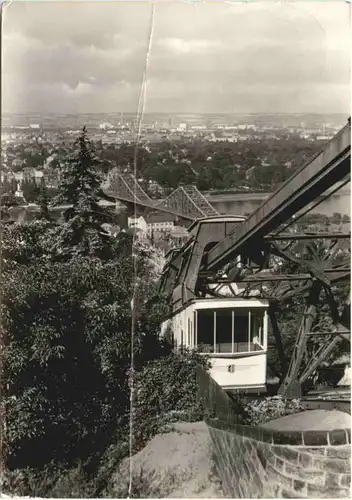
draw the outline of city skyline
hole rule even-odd
[[[145,113],[200,114],[257,114],[348,113],[350,108],[349,4],[342,2],[313,2],[301,1],[280,3],[262,2],[190,2],[165,0],[153,3],[148,1],[132,2],[36,3],[14,1],[4,9],[3,30],[3,113],[81,113],[137,112],[148,48]]]

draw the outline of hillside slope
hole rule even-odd
[[[202,422],[195,423],[182,423],[174,424],[168,433],[157,435],[138,453],[132,458],[134,485],[134,496],[144,497],[173,498],[224,498],[220,485],[213,475],[210,439],[206,425]],[[114,490],[120,493],[128,482],[129,472],[129,460],[126,459],[114,478]]]

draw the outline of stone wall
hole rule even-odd
[[[345,498],[350,497],[351,469],[351,430],[324,431],[280,432],[233,424],[216,419],[209,419],[207,423],[213,446],[215,466],[226,496],[240,498]]]

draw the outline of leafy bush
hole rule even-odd
[[[88,478],[81,465],[75,467],[67,470],[52,463],[41,469],[27,468],[8,471],[4,474],[3,483],[3,491],[10,492],[15,496],[45,497],[54,498],[78,498],[83,497],[88,498],[93,496]]]
[[[244,424],[256,426],[283,416],[298,413],[303,410],[298,399],[286,400],[279,396],[265,398],[264,400],[253,400],[246,404],[244,408],[246,415]]]
[[[154,435],[168,423],[178,421],[196,421],[203,418],[203,405],[196,400],[197,387],[196,368],[199,364],[207,368],[208,364],[206,358],[193,351],[185,350],[181,352],[173,352],[162,358],[149,362],[136,376],[134,415],[135,443],[138,448]]]

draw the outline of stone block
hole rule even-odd
[[[346,429],[347,441],[348,444],[351,444],[351,429]]]
[[[345,488],[347,489],[342,489],[338,490],[338,497],[341,498],[351,498],[351,492],[350,488]]]
[[[267,464],[275,465],[275,459],[276,459],[275,455],[270,448],[264,450],[264,454],[266,458],[267,462]]]
[[[340,477],[340,482],[341,486],[349,488],[351,487],[351,474],[342,474]]]
[[[299,472],[299,477],[306,482],[312,484],[324,485],[325,483],[325,473],[321,470],[306,468],[301,468]]]
[[[287,488],[292,488],[292,478],[289,477],[283,473],[280,472],[274,467],[269,464],[267,468],[268,480],[274,484],[279,484]]]
[[[273,445],[272,450],[276,455],[285,460],[289,462],[294,464],[298,462],[299,453],[298,453],[297,449],[294,448],[289,446],[274,446]]]
[[[276,498],[280,498],[282,495],[282,486],[278,484],[276,485],[274,485],[273,490],[274,494],[273,492],[273,497]]]
[[[335,474],[330,472],[326,472],[325,475],[325,487],[328,489],[333,488],[331,489],[335,489],[339,487],[340,485],[340,476],[339,474]]]
[[[285,469],[286,473],[292,476],[299,476],[299,472],[301,469],[302,468],[298,465],[292,464],[288,462],[286,462],[285,465]]]
[[[277,483],[278,479],[278,476],[279,472],[270,464],[268,464],[266,470],[267,475],[268,477],[268,481],[273,483],[273,484]]]
[[[293,491],[286,490],[285,487],[283,490],[282,488],[281,494],[283,498],[296,498],[296,493]]]
[[[304,450],[305,453],[309,453],[313,455],[325,456],[327,448],[325,447],[318,446],[316,447],[305,447]]]
[[[301,467],[311,467],[313,462],[312,456],[308,454],[304,453],[300,453],[299,458],[299,463]]]
[[[296,492],[291,490],[285,489],[286,488],[282,489],[281,494],[283,498],[298,498],[298,496]]]
[[[340,478],[340,482],[341,486],[345,486],[346,488],[350,488],[351,486],[351,474],[341,474]]]
[[[305,482],[301,480],[295,479],[293,481],[293,489],[298,493],[302,495],[305,495],[307,490],[307,487]]]
[[[287,475],[286,474],[277,472],[277,481],[284,487],[291,489],[293,488],[293,478],[292,478]]]
[[[348,445],[344,446],[340,446],[332,448],[327,448],[327,457],[329,458],[350,459],[351,457],[351,447]]]
[[[334,430],[329,432],[329,439],[330,445],[343,445],[347,443],[347,435],[345,431],[346,430]]]
[[[304,444],[307,446],[324,446],[328,445],[328,433],[325,431],[305,431],[304,433],[303,431],[303,436]]]
[[[307,497],[310,498],[334,498],[335,496],[336,495],[331,495],[331,490],[330,490],[324,486],[309,484],[308,482],[307,487]]]
[[[313,462],[313,467],[322,469],[327,472],[332,472],[337,474],[342,473],[348,473],[350,470],[350,465],[349,460],[334,459],[330,459],[326,458],[327,459],[314,459]]]
[[[284,471],[285,469],[285,463],[281,458],[277,457],[276,457],[275,461],[275,465],[276,469],[280,471]]]

